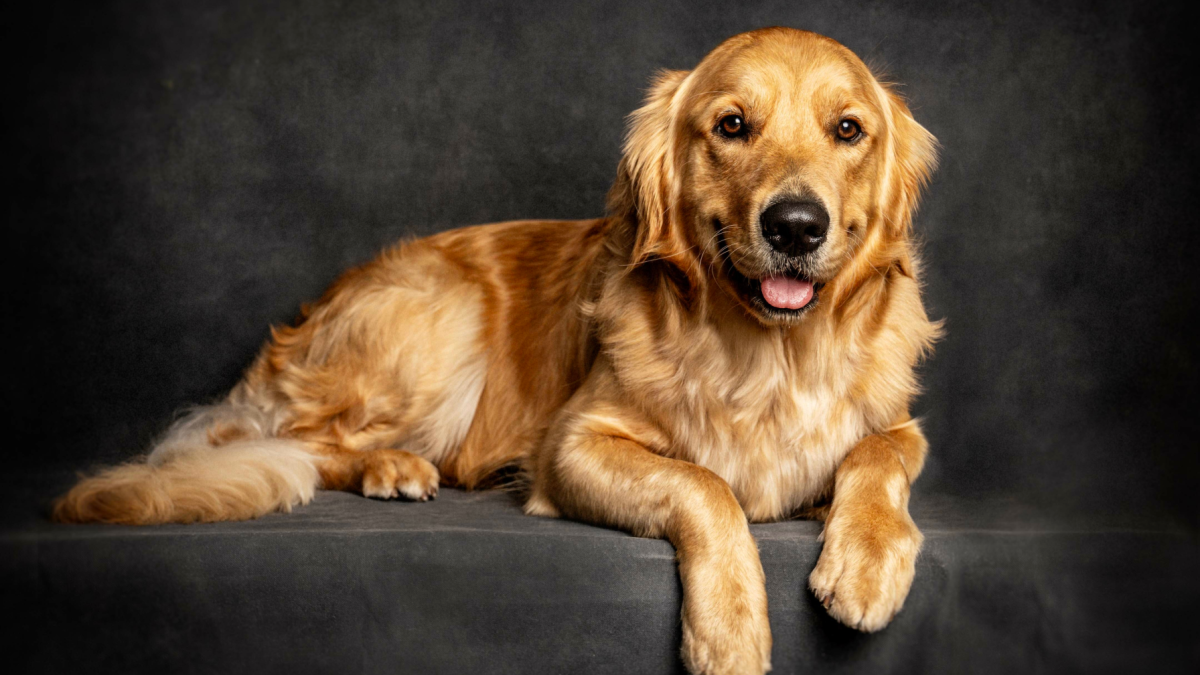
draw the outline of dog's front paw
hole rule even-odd
[[[684,608],[682,657],[689,671],[697,675],[761,675],[771,669],[770,661],[771,641],[770,628],[765,613],[736,611],[725,615],[711,615],[703,618],[687,616],[689,612]]]
[[[422,458],[406,451],[382,449],[366,452],[363,458],[362,483],[363,496],[382,499],[391,499],[402,497],[415,501],[425,501],[437,497],[439,480],[439,472],[433,464]]]
[[[724,561],[706,565],[681,564],[681,574],[684,584],[682,657],[690,673],[709,675],[761,675],[771,669],[770,661],[772,641],[768,617],[764,575],[754,545],[751,539],[748,545],[723,550]]]
[[[867,632],[873,632],[884,628],[900,610],[909,592],[914,575],[915,563],[923,538],[905,508],[897,509],[884,505],[853,505],[833,512],[824,529],[824,547],[817,565],[809,577],[809,587],[832,616],[845,625]]]

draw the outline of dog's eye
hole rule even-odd
[[[860,126],[854,119],[843,119],[838,124],[836,130],[838,138],[844,141],[854,141],[863,134]]]
[[[747,132],[747,128],[743,118],[738,114],[724,116],[718,123],[716,132],[728,138],[733,138],[743,136]]]

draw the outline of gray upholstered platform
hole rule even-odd
[[[42,474],[7,492],[0,552],[7,617],[22,617],[20,643],[29,672],[49,672],[630,673],[677,672],[679,591],[671,545],[583,524],[524,516],[510,495],[445,490],[434,503],[377,502],[347,494],[324,492],[309,506],[252,522],[143,528],[53,525],[36,511],[69,477]],[[862,635],[834,623],[805,590],[805,580],[819,553],[819,523],[797,521],[754,526],[768,580],[776,672],[1017,672],[1185,671],[1196,663],[1196,648],[1189,645],[1200,560],[1195,537],[1160,525],[1048,522],[1013,505],[979,504],[917,494],[912,511],[927,538],[911,597],[893,625],[877,635]]]

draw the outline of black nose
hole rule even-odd
[[[774,204],[761,214],[761,224],[764,237],[775,250],[790,256],[797,256],[814,251],[824,242],[829,226],[829,215],[820,203],[813,201],[789,201]]]

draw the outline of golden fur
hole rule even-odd
[[[809,515],[825,518],[824,548],[809,585],[835,618],[863,630],[879,630],[902,607],[922,539],[907,512],[909,486],[921,470],[927,444],[908,408],[917,386],[912,369],[939,334],[923,308],[909,229],[918,195],[935,163],[935,139],[914,121],[904,103],[842,45],[811,33],[776,28],[735,36],[718,47],[692,72],[665,72],[656,80],[643,107],[634,113],[606,218],[579,222],[514,222],[460,229],[400,245],[341,278],[292,328],[280,328],[225,402],[195,413],[173,428],[147,459],[86,477],[55,505],[54,516],[65,522],[159,523],[243,519],[310,500],[316,487],[351,490],[378,498],[430,499],[440,483],[475,489],[507,465],[521,465],[530,479],[527,513],[575,518],[669,540],[676,546],[683,589],[683,659],[693,673],[760,673],[768,670],[771,642],[762,569],[746,523]],[[830,226],[825,243],[802,264],[820,294],[814,306],[793,316],[773,314],[751,301],[740,281],[777,273],[757,222],[772,198],[807,194],[828,207]],[[730,114],[740,115],[753,132],[734,141],[713,131]],[[835,138],[835,127],[849,118],[864,132],[851,143]]]

